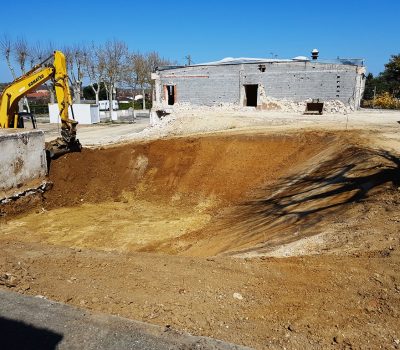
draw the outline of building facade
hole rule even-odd
[[[331,62],[315,60],[310,60],[304,57],[289,60],[267,59],[225,59],[221,61],[188,66],[159,67],[152,77],[155,81],[154,99],[156,103],[164,105],[172,105],[176,103],[189,103],[193,105],[202,105],[211,106],[226,103],[235,104],[241,106],[252,106],[261,109],[266,106],[269,98],[276,99],[285,99],[295,101],[303,101],[309,99],[318,99],[322,102],[333,100],[338,100],[355,109],[359,108],[365,84],[365,68],[361,60],[336,60]]]

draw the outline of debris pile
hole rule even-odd
[[[291,100],[283,99],[277,99],[265,96],[261,99],[262,103],[260,107],[261,110],[281,111],[287,113],[302,113],[305,111],[307,103],[314,101],[311,98],[303,101],[296,102]],[[347,106],[342,102],[338,100],[330,100],[328,101],[322,101],[324,104],[323,112],[330,114],[348,114],[353,110],[348,106]]]
[[[8,196],[6,196],[2,198],[0,196],[0,205],[8,203],[12,201],[14,201],[22,197],[24,197],[39,193],[43,193],[52,188],[53,184],[52,182],[47,181],[43,181],[39,186],[32,188],[25,189],[16,193],[14,193]]]
[[[265,110],[271,110],[284,112],[297,113],[302,113],[305,111],[307,103],[314,101],[310,98],[303,101],[296,101],[285,99],[277,99],[266,95],[264,87],[261,84],[259,89],[260,93],[260,99],[261,105],[258,109]],[[344,103],[338,100],[331,100],[327,101],[320,101],[324,103],[323,113],[342,114],[347,114],[353,110],[350,107],[345,105]]]
[[[222,103],[212,106],[205,106],[195,105],[188,103],[177,103],[172,106],[158,105],[153,107],[154,111],[160,110],[164,111],[166,115],[199,115],[202,113],[208,113],[212,112],[221,113],[238,112],[249,113],[253,113],[257,114],[261,111],[265,111],[302,114],[306,109],[307,103],[312,102],[312,98],[301,101],[296,101],[285,99],[278,99],[268,96],[267,97],[261,88],[260,91],[260,105],[256,107],[246,107],[233,103]],[[338,100],[330,100],[328,101],[322,101],[324,104],[323,112],[327,114],[347,114],[352,111],[351,107]]]

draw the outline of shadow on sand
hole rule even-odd
[[[400,158],[392,153],[382,150],[370,150],[350,147],[341,154],[328,161],[321,162],[308,173],[289,177],[272,186],[262,188],[255,193],[254,199],[243,203],[235,208],[229,216],[229,221],[223,220],[216,223],[215,232],[226,235],[226,245],[218,252],[243,253],[256,249],[264,251],[282,244],[289,243],[303,237],[308,236],[321,232],[324,219],[328,214],[334,213],[338,214],[350,204],[362,201],[374,190],[384,185],[392,185],[398,187],[400,183]]]

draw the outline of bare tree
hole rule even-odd
[[[11,60],[13,45],[11,38],[6,34],[3,34],[3,35],[0,40],[0,46],[1,54],[4,58],[6,61],[12,75],[13,79],[16,79],[16,76],[15,71],[12,65]]]
[[[51,52],[50,52],[45,48],[43,46],[40,42],[37,42],[31,46],[30,51],[30,61],[31,69],[36,63],[40,63],[51,55]]]
[[[85,64],[84,64],[87,76],[88,76],[90,85],[92,89],[95,94],[96,104],[99,104],[99,97],[101,85],[104,75],[106,65],[102,48],[92,43],[92,44],[89,48],[85,57]]]
[[[105,65],[104,74],[104,81],[107,86],[109,93],[109,101],[110,119],[112,119],[113,101],[113,94],[115,90],[117,84],[125,81],[125,77],[129,70],[128,65],[128,50],[125,42],[114,39],[114,40],[106,42],[103,48],[102,53],[104,60]]]
[[[14,51],[13,49],[14,54],[14,58],[20,69],[22,74],[26,74],[26,64],[28,59],[29,61],[30,51],[28,45],[25,39],[25,38],[20,37],[22,38],[18,38],[14,45]]]
[[[73,99],[74,103],[80,103],[81,99],[82,89],[82,83],[84,76],[84,65],[86,60],[87,52],[86,48],[81,45],[76,45],[72,47],[66,46],[63,48],[63,52],[66,58],[67,68],[69,72],[69,76],[71,80],[72,89],[73,93]]]
[[[150,89],[153,95],[154,93],[154,82],[151,78],[151,74],[156,71],[157,68],[161,66],[165,66],[169,65],[176,64],[176,62],[173,62],[160,56],[158,52],[153,51],[153,52],[148,53],[146,56],[147,67],[146,72],[146,83],[147,85]],[[144,101],[144,107],[142,108],[145,108],[145,103]]]
[[[127,75],[128,79],[127,82],[129,86],[136,90],[137,86],[141,89],[143,98],[143,109],[147,108],[146,107],[146,102],[145,98],[146,94],[146,89],[152,91],[154,83],[151,78],[151,73],[155,71],[158,66],[167,65],[171,64],[170,61],[163,58],[156,52],[152,52],[144,54],[138,52],[130,55],[129,58],[129,72]]]
[[[52,42],[48,42],[45,47],[41,42],[38,41],[31,46],[29,51],[30,53],[29,57],[31,69],[35,64],[41,63],[52,56],[54,52],[54,46],[55,46]],[[43,84],[47,87],[50,94],[50,103],[55,103],[55,97],[54,84],[52,80],[47,81]]]
[[[135,68],[134,64],[135,58],[136,53],[129,53],[128,57],[127,70],[124,79],[125,84],[131,89],[131,92],[134,100],[137,84],[137,77]]]
[[[14,55],[14,59],[18,65],[23,75],[26,73],[26,65],[27,61],[29,58],[30,54],[30,50],[26,41],[25,38],[21,37],[19,38],[18,38],[14,45],[14,49],[13,51]],[[20,101],[19,106],[20,110],[23,110],[25,105],[27,112],[30,112],[30,108],[28,100],[26,96],[24,96]]]
[[[133,100],[132,101],[133,115],[133,119],[136,119],[135,111],[135,107],[136,93],[138,87],[143,87],[145,79],[146,63],[143,54],[138,52],[130,53],[128,57],[127,70],[124,79],[125,83],[131,90]]]
[[[135,53],[132,58],[133,62],[133,67],[136,77],[136,85],[139,86],[142,92],[143,102],[143,109],[145,109],[145,90],[147,79],[147,65],[146,56],[140,53]]]
[[[41,62],[46,59],[50,57],[54,54],[55,48],[56,45],[51,41],[49,41],[46,47],[39,47],[36,52],[38,61]],[[48,87],[50,94],[50,103],[55,103],[55,88],[54,81],[52,80],[48,80],[50,81],[46,82],[46,86]]]
[[[76,69],[76,73],[74,76],[74,94],[76,103],[80,103],[82,92],[82,86],[84,75],[84,65],[86,60],[87,54],[87,50],[85,46],[76,46],[74,50],[74,61]]]
[[[157,67],[165,65],[170,65],[174,63],[166,59],[161,57],[158,53],[153,51],[145,54],[139,52],[131,53],[128,60],[128,69],[125,78],[125,82],[131,89],[134,100],[135,98],[136,89],[140,88],[143,98],[143,109],[147,108],[146,107],[146,90],[153,93],[154,87],[154,82],[151,78],[151,74],[155,71]]]

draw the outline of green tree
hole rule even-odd
[[[373,98],[374,97],[375,81],[376,80],[371,72],[366,77],[365,87],[364,94],[364,98],[365,100],[369,100]]]
[[[92,87],[93,86],[88,85],[83,88],[83,95],[84,99],[89,100],[95,100],[96,98],[95,93]],[[99,100],[107,100],[107,94],[106,89],[103,83],[100,84],[99,96]],[[97,89],[97,84],[94,84],[95,89]]]
[[[387,84],[388,92],[392,94],[395,97],[400,98],[400,54],[396,55],[392,55],[391,58],[387,64],[385,64],[385,69],[383,73],[382,72],[382,77],[386,83]]]
[[[385,70],[375,77],[370,72],[366,78],[366,82],[364,94],[364,99],[369,100],[373,99],[374,95],[374,91],[376,88],[376,95],[387,93],[395,97],[400,98],[400,54],[398,55],[392,55],[391,58],[387,64],[385,64]]]

